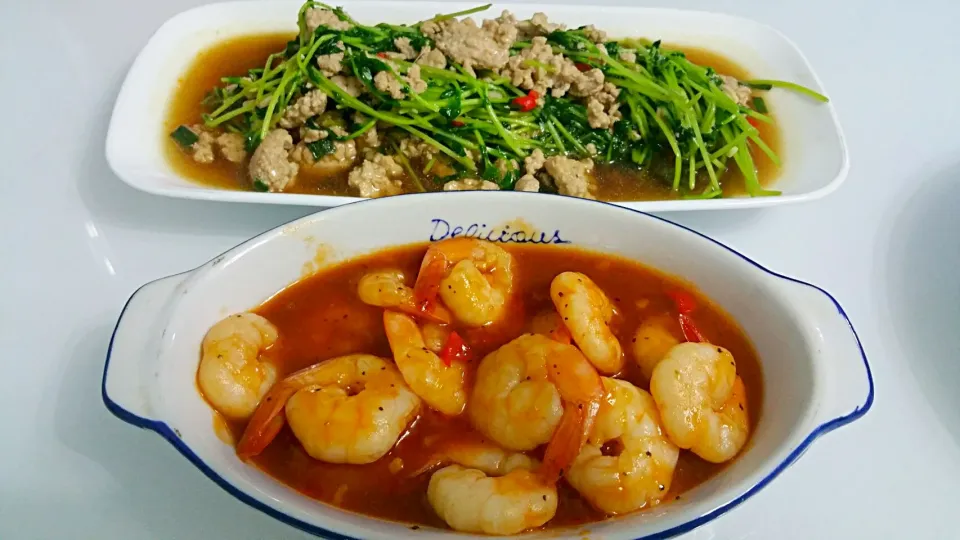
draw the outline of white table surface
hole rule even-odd
[[[186,202],[145,195],[127,187],[109,171],[104,156],[104,140],[112,104],[134,56],[162,21],[197,2],[193,0],[68,2],[37,0],[0,6],[0,119],[0,408],[0,538],[140,539],[219,538],[304,538],[304,534],[277,522],[238,502],[202,475],[161,438],[116,420],[101,403],[100,384],[108,338],[125,299],[145,281],[194,267],[248,237],[311,211],[303,208]],[[944,2],[850,2],[815,0],[799,2],[677,0],[674,6],[719,10],[753,17],[785,32],[806,53],[834,100],[850,146],[852,168],[846,184],[829,198],[809,205],[757,211],[669,216],[737,248],[771,268],[819,284],[839,297],[860,333],[876,378],[876,402],[867,417],[820,439],[796,464],[751,500],[684,539],[959,538],[954,522],[960,503],[960,289],[960,109],[957,105],[960,4]]]

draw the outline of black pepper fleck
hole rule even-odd
[[[384,410],[383,407],[378,407],[379,411],[383,411]]]
[[[558,296],[561,297],[565,296],[564,295],[564,293],[562,292],[558,292]]]
[[[645,453],[648,457],[652,456],[651,452],[650,451],[646,451]]]

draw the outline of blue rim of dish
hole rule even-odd
[[[873,405],[875,393],[872,371],[858,334],[844,309],[832,294],[818,286],[771,270],[736,250],[706,235],[686,226],[653,214],[616,205],[608,202],[578,199],[587,204],[601,204],[617,210],[639,214],[679,228],[702,238],[726,250],[759,269],[775,277],[815,289],[831,300],[840,315],[846,322],[856,341],[866,372],[869,388],[866,401],[849,413],[820,424],[779,464],[756,484],[741,495],[705,514],[674,527],[635,539],[640,540],[664,540],[690,531],[726,513],[757,493],[797,460],[816,439],[865,415]],[[239,489],[219,475],[192,451],[166,423],[141,417],[126,410],[111,399],[107,393],[106,380],[114,341],[121,319],[134,298],[141,290],[167,277],[148,282],[137,289],[126,302],[111,337],[106,358],[101,388],[102,399],[109,411],[121,420],[137,427],[154,431],[163,437],[202,472],[224,490],[242,502],[284,523],[308,533],[333,540],[362,540],[313,525],[293,517],[254,498]],[[225,253],[291,223],[316,215],[310,214],[293,220],[238,244]],[[389,199],[412,197],[454,196],[458,194],[409,194],[393,196]],[[508,193],[514,195],[543,197],[543,193],[507,192],[484,192],[488,196]],[[370,202],[363,200],[320,211],[318,213]],[[466,196],[470,192],[461,192],[459,196]]]

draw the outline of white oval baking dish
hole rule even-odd
[[[160,433],[206,475],[239,499],[293,526],[330,538],[390,539],[409,533],[406,526],[349,513],[305,497],[243,462],[214,433],[211,410],[194,386],[201,339],[210,326],[229,313],[251,309],[318,266],[318,252],[326,265],[391,246],[469,235],[507,242],[535,241],[566,244],[628,257],[689,281],[737,320],[757,349],[762,365],[765,396],[758,425],[746,450],[720,474],[676,500],[652,509],[587,526],[592,539],[662,538],[687,531],[726,512],[762,488],[801,455],[816,438],[865,414],[873,402],[873,383],[865,355],[849,320],[835,299],[818,287],[769,271],[748,258],[696,232],[657,217],[594,201],[511,192],[463,192],[395,197],[347,205],[308,216],[249,240],[193,271],[147,283],[131,297],[120,318],[110,346],[103,381],[103,399],[108,408],[123,421]],[[530,533],[530,538],[583,538],[584,527]],[[421,528],[417,536],[425,538],[468,538],[451,532]],[[838,463],[853,456],[835,456]],[[517,230],[518,216],[526,225]]]
[[[165,109],[179,79],[199,52],[220,41],[233,36],[284,31],[295,32],[299,0],[218,3],[195,8],[172,17],[152,37],[136,59],[123,84],[112,115],[106,143],[107,160],[115,173],[126,183],[138,189],[160,195],[192,199],[330,207],[360,200],[354,197],[234,191],[203,186],[177,175],[167,162],[163,150]],[[550,4],[494,4],[490,9],[473,17],[494,18],[505,8],[525,19],[539,10],[548,14],[551,20],[575,27],[593,23],[613,36],[633,36],[661,39],[670,44],[707,48],[732,59],[759,78],[789,80],[828,95],[804,55],[788,38],[765,24],[724,14],[659,8],[604,7]],[[784,163],[774,187],[784,193],[775,197],[741,197],[724,199],[624,202],[615,204],[644,211],[702,210],[760,207],[815,200],[835,191],[845,179],[850,165],[846,144],[832,103],[820,104],[793,92],[774,90],[764,96],[781,127],[781,157]],[[358,21],[408,23],[476,6],[465,2],[377,2],[349,1],[342,4]]]

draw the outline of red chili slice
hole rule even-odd
[[[512,103],[518,107],[521,112],[528,112],[534,109],[540,96],[538,92],[532,90],[525,96],[520,96],[513,99]]]
[[[449,367],[453,361],[461,361],[465,362],[469,360],[470,355],[470,351],[469,347],[458,333],[454,331],[450,334],[446,343],[440,355],[440,357],[444,364]]]
[[[696,310],[697,306],[695,298],[690,294],[684,291],[669,291],[668,294],[674,302],[678,313],[679,322],[685,339],[689,342],[704,342],[705,340],[702,334],[696,325],[691,315]]]
[[[695,298],[690,294],[684,291],[671,291],[667,293],[674,302],[678,312],[685,314],[689,314],[696,310],[697,304]]]

